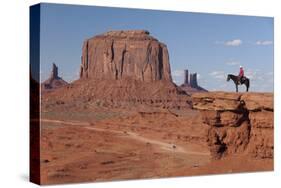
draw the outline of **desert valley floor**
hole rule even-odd
[[[41,117],[41,171],[42,183],[54,184],[70,182],[122,180],[132,179],[168,177],[178,176],[211,174],[218,173],[225,173],[272,170],[273,168],[273,159],[256,159],[250,158],[246,155],[234,155],[218,160],[212,160],[206,140],[207,126],[202,123],[199,111],[190,109],[182,110],[152,109],[148,111],[144,109],[133,110],[131,109],[111,109],[98,107],[76,110],[71,110],[63,105],[55,110],[42,112]]]

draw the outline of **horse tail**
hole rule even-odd
[[[246,85],[247,83],[246,87],[247,87],[246,91],[248,92],[248,91],[250,87],[250,79],[247,79],[247,81]]]

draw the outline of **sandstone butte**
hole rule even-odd
[[[108,79],[109,80],[127,79],[134,80],[145,81],[149,82],[159,80],[164,80],[172,82],[168,50],[166,45],[148,34],[150,32],[143,30],[130,30],[126,31],[111,31],[86,40],[83,45],[82,52],[82,60],[80,72],[80,78]]]
[[[211,92],[207,93],[197,93],[192,95],[193,108],[201,111],[202,121],[209,127],[208,138],[207,138],[211,153],[214,158],[218,158],[232,154],[248,154],[255,158],[273,158],[273,152],[274,148],[273,141],[273,119],[274,115],[273,100],[273,94],[267,93],[238,93],[216,92]]]
[[[46,96],[50,100],[63,100],[64,102],[76,100],[86,103],[97,103],[105,107],[124,107],[142,105],[147,105],[155,107],[172,108],[190,108],[190,96],[188,95],[172,81],[168,51],[167,46],[150,35],[148,31],[142,30],[128,30],[126,31],[112,31],[101,34],[88,39],[83,42],[80,71],[80,78],[67,86],[62,88]]]
[[[43,92],[46,91],[55,89],[68,85],[68,83],[60,77],[58,75],[58,67],[53,63],[52,67],[52,71],[51,72],[50,77],[41,84],[41,88]]]

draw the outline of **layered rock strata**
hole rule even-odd
[[[211,154],[215,159],[232,154],[239,154],[246,153],[255,158],[273,158],[273,116],[274,112],[273,103],[273,95],[268,93],[244,93],[210,92],[208,93],[197,93],[192,95],[193,108],[201,111],[202,120],[209,128],[207,139]]]
[[[172,81],[170,70],[169,58],[167,46],[151,36],[150,36],[148,31],[142,30],[129,30],[125,31],[111,31],[86,40],[83,45],[81,61],[80,78],[106,79],[113,80],[126,79],[151,82],[152,81],[161,80]]]

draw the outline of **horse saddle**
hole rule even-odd
[[[247,78],[244,76],[240,78],[239,86],[240,85],[241,85],[245,82]]]
[[[241,82],[243,82],[247,79],[246,78],[244,75],[241,79]]]

